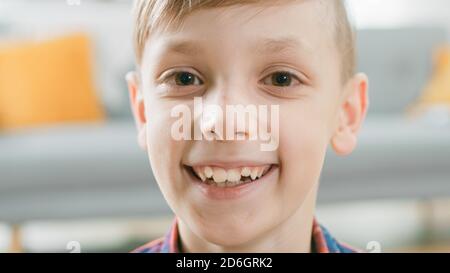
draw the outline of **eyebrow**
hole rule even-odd
[[[313,51],[311,47],[303,41],[290,37],[286,37],[277,39],[271,38],[263,38],[262,41],[258,42],[255,51],[259,54],[263,55],[276,53],[280,53],[298,50],[300,49],[309,51]]]
[[[179,41],[175,41],[169,44],[167,48],[167,52],[176,53],[186,55],[198,55],[203,52],[204,52],[203,48],[199,45],[193,42],[186,40],[183,40]]]
[[[291,37],[284,37],[282,38],[263,38],[257,41],[253,47],[250,47],[252,51],[253,51],[260,55],[264,55],[278,53],[282,53],[296,50],[301,49],[309,51],[312,51],[312,48],[306,43],[295,38]],[[166,50],[171,53],[176,53],[189,56],[193,56],[203,54],[204,50],[201,45],[196,43],[195,41],[187,40],[181,40],[177,41],[174,41],[169,44]]]

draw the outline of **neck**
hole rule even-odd
[[[224,247],[207,241],[201,238],[191,231],[191,230],[185,223],[178,219],[178,225],[179,233],[181,238],[182,252],[204,252],[208,253],[213,252],[239,252],[243,253],[250,252],[295,252],[304,253],[311,252],[312,227],[313,225],[317,188],[316,184],[307,195],[301,206],[288,218],[279,225],[271,230],[255,239],[240,245]]]

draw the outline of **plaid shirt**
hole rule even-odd
[[[331,236],[329,232],[314,219],[312,232],[311,251],[314,253],[351,253],[360,252],[360,251],[343,243],[339,242]],[[176,218],[171,228],[167,234],[163,237],[156,240],[150,242],[132,251],[134,253],[179,253],[179,237]]]

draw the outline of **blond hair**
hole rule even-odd
[[[134,41],[136,60],[138,65],[140,65],[143,55],[145,43],[151,33],[157,29],[164,29],[170,27],[176,27],[180,25],[185,17],[194,11],[201,9],[224,7],[237,5],[260,4],[274,4],[274,0],[135,0],[134,7],[134,19],[135,23],[134,36]],[[344,0],[315,0],[319,1],[333,2],[334,16],[333,21],[335,28],[335,37],[337,48],[341,54],[342,73],[341,73],[343,80],[347,80],[354,75],[356,63],[355,36],[347,14]]]

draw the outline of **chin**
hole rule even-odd
[[[264,227],[270,228],[266,225],[275,224],[275,219],[271,219],[271,221],[265,224],[265,221],[256,219],[250,219],[233,215],[218,217],[213,217],[214,219],[200,221],[194,223],[193,230],[197,231],[197,235],[211,243],[224,247],[231,250],[240,248],[244,245],[260,237],[266,230]],[[246,219],[244,221],[239,219]]]

